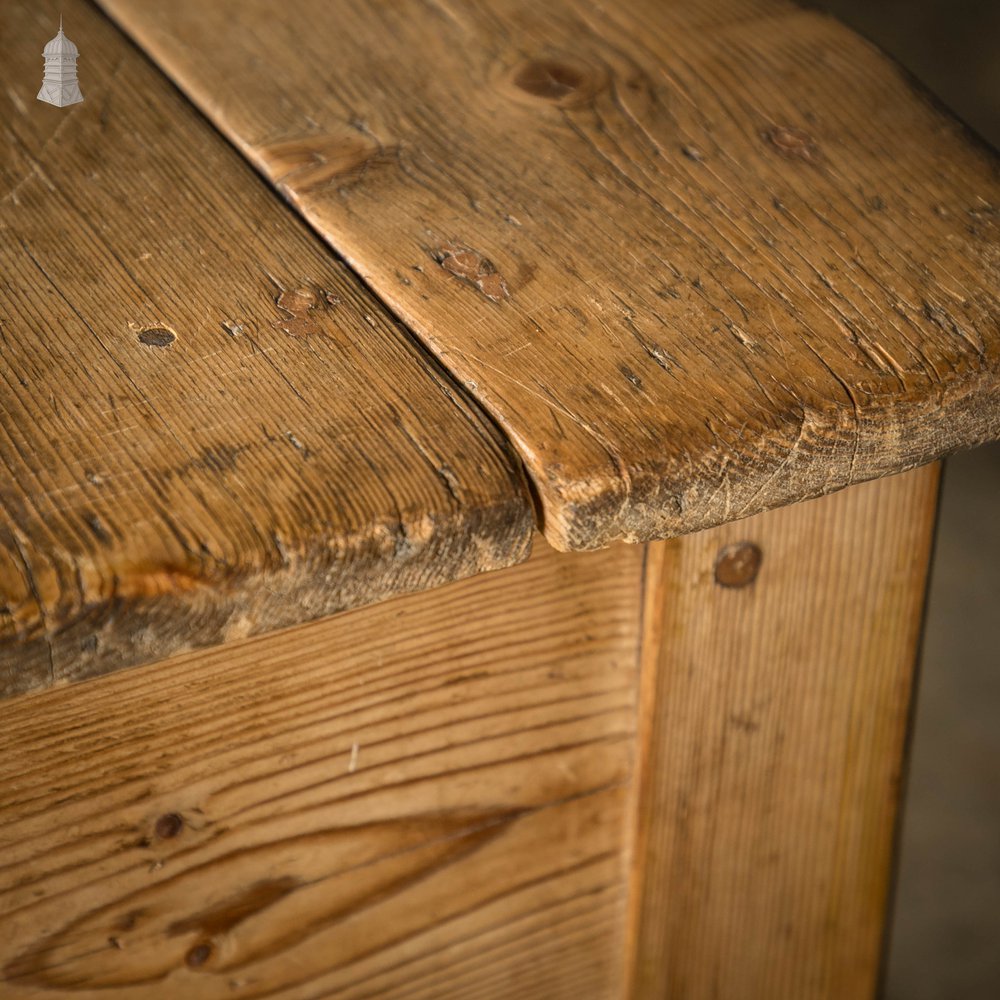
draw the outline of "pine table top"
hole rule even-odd
[[[879,51],[830,17],[780,0],[395,0],[286,0],[279,21],[269,0],[100,1],[485,406],[513,441],[538,491],[547,538],[559,548],[586,548],[689,532],[904,469],[1000,435],[1000,178],[997,158]]]
[[[49,15],[26,0],[5,7],[0,43],[0,276],[0,694],[12,694],[295,623],[518,562],[528,555],[534,522],[520,467],[506,440],[446,373],[104,16],[81,1],[62,4],[67,33],[80,48],[83,103],[62,110],[34,100]]]
[[[831,18],[778,0],[550,0],[342,0],[242,0],[98,0],[119,26],[81,0],[62,2],[67,34],[79,46],[83,103],[60,109],[35,101],[41,49],[59,19],[56,4],[13,0],[0,41],[0,274],[0,475],[0,694],[12,694],[291,624],[524,560],[535,524],[557,549],[587,549],[690,532],[903,470],[1000,436],[1000,174],[997,157],[882,54]]]

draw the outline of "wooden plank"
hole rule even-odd
[[[0,275],[0,695],[161,658],[171,652],[232,639],[517,562],[528,553],[533,518],[518,465],[504,439],[430,358],[103,15],[78,0],[59,3],[6,2],[0,42]],[[61,110],[34,100],[42,70],[41,48],[58,26],[60,9],[80,53],[84,103]]]
[[[547,538],[558,547],[580,548],[692,531],[906,468],[1000,435],[1000,273],[998,160],[880,53],[829,17],[780,0],[548,0],[343,0],[286,0],[278,16],[271,0],[175,1],[99,0],[501,421],[518,448],[541,498]]]
[[[644,746],[633,884],[633,991],[636,1000],[723,998],[730,1000],[857,1000],[874,995],[879,964],[901,769],[936,504],[938,467],[932,466],[651,548],[647,594],[641,742]]]
[[[543,545],[529,562],[512,569],[68,688],[54,689],[0,702],[0,993],[7,1000],[113,995],[120,1000],[208,1000],[237,997],[440,1000],[507,998],[574,1000],[620,995],[627,870],[623,822],[635,732],[642,549],[622,546],[600,553],[559,556]]]

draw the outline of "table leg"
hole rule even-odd
[[[629,958],[633,998],[745,1000],[871,997],[879,974],[898,801],[937,499],[938,466],[931,466],[651,547],[647,558],[640,746]]]

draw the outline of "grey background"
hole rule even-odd
[[[938,537],[931,583],[897,877],[884,986],[885,1000],[1000,1000],[1000,444],[955,456],[946,463]],[[974,129],[1000,149],[1000,0],[823,0],[812,5],[828,9],[897,58]]]

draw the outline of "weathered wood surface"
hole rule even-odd
[[[863,1000],[874,995],[880,959],[901,768],[936,504],[938,466],[929,467],[650,548],[640,738],[643,748],[634,877],[633,980],[634,1000],[774,1000]]]
[[[521,566],[307,625],[72,686],[0,702],[0,995],[6,1000],[112,996],[119,1000],[211,1000],[247,997],[406,1000],[574,1000],[620,996],[627,873],[625,819],[635,734],[643,549],[621,545],[600,553],[557,555],[543,545]]]
[[[827,16],[777,0],[548,0],[344,0],[286,0],[278,10],[271,0],[99,0],[497,417],[521,452],[541,499],[548,539],[565,549],[665,536],[712,525],[910,467],[1000,434],[1000,272],[998,160],[871,46]]]
[[[527,554],[533,518],[516,458],[498,432],[320,242],[104,16],[84,3],[5,2],[0,37],[0,621],[0,695],[162,657],[175,650],[228,640],[520,561]],[[54,33],[60,10],[79,51],[84,103],[61,110],[34,100],[42,70],[41,47]]]

